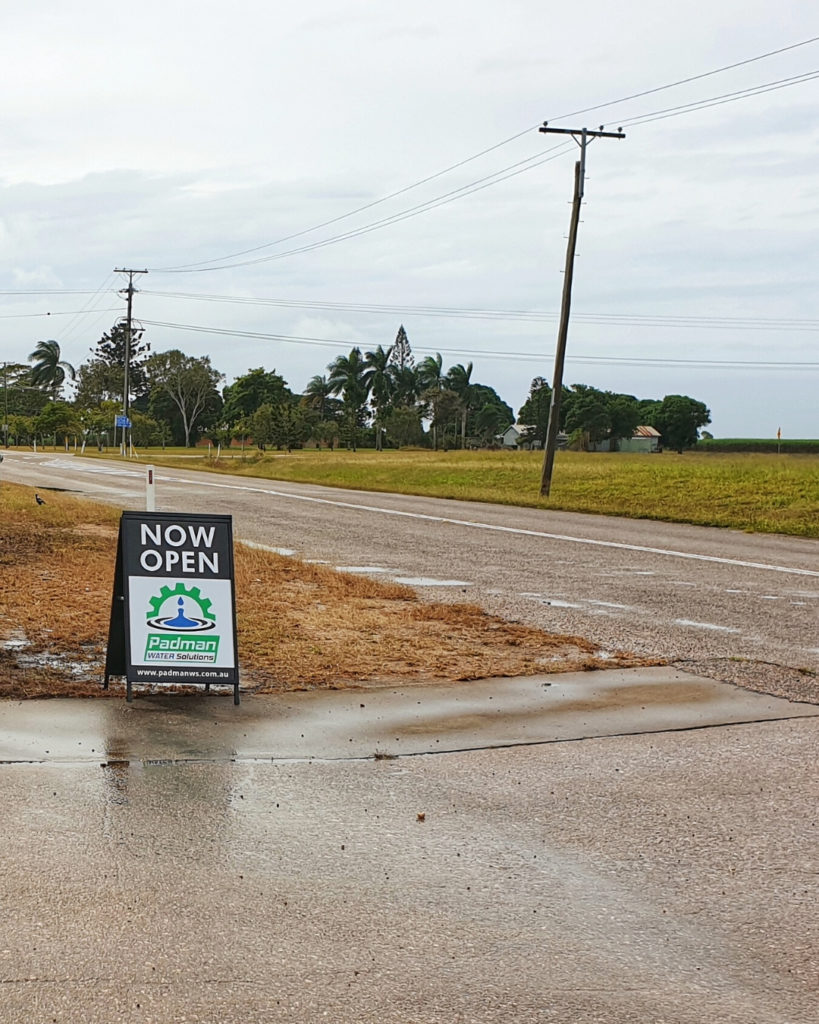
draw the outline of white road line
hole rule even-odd
[[[812,577],[819,577],[819,571],[761,563],[710,555],[619,542],[577,537],[562,534],[518,528],[382,507],[289,493],[266,488],[201,481],[202,486],[266,494],[282,498],[332,506],[346,509],[376,513],[509,534],[535,537],[563,542],[638,552],[698,561]],[[190,485],[191,481],[181,478],[165,477],[169,482]]]

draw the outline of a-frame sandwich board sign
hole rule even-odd
[[[232,516],[124,511],[120,521],[104,683],[106,689],[111,676],[126,676],[127,700],[132,701],[132,684],[205,685],[232,685],[235,705],[239,703],[239,681],[235,605]]]

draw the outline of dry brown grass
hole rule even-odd
[[[242,688],[263,692],[324,687],[376,685],[417,681],[449,681],[649,663],[622,651],[602,660],[583,638],[555,635],[490,616],[473,604],[432,604],[419,601],[412,588],[368,579],[239,544],[235,545],[238,635]],[[0,493],[0,697],[99,695],[107,637],[119,515],[115,509],[43,490],[47,505],[37,506],[32,489],[4,484]],[[25,647],[6,647],[9,640],[25,641]]]

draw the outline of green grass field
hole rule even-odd
[[[345,451],[296,451],[291,454],[272,452],[262,455],[227,452],[217,462],[200,451],[142,451],[140,461],[187,468],[374,491],[384,491],[698,524],[819,538],[819,455],[664,453],[659,455],[559,452],[556,458],[551,497],[547,500],[538,496],[542,453],[515,452]]]

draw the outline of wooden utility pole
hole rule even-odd
[[[552,386],[552,392],[541,480],[540,495],[549,496],[559,423],[560,406],[562,391],[563,370],[569,322],[575,251],[580,212],[584,194],[585,162],[588,139],[603,137],[623,139],[625,135],[621,130],[607,133],[601,125],[599,130],[550,128],[545,121],[538,131],[544,133],[567,134],[572,136],[580,147],[580,158],[575,165],[574,192],[565,266],[562,300]]]
[[[120,294],[125,294],[127,299],[126,326],[124,370],[123,416],[125,421],[129,419],[130,401],[130,373],[132,330],[132,306],[135,289],[133,283],[134,274],[148,274],[147,270],[139,270],[119,268],[115,268],[114,273],[128,273],[128,286],[120,291]],[[120,451],[122,455],[127,455],[128,449],[127,438],[131,436],[127,432],[128,428],[123,424],[122,431],[122,441]]]

